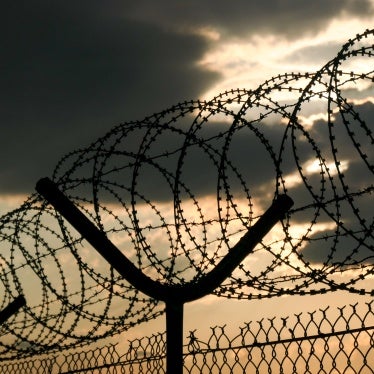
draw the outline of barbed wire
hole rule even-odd
[[[214,293],[218,296],[242,299],[257,299],[282,295],[322,293],[339,290],[374,295],[371,280],[373,273],[373,221],[371,199],[373,191],[373,135],[372,130],[373,100],[360,100],[373,94],[374,73],[369,60],[374,55],[373,30],[367,30],[345,44],[335,57],[315,73],[290,73],[271,78],[254,90],[237,89],[224,92],[208,101],[185,101],[144,119],[119,125],[89,146],[69,153],[56,166],[52,179],[71,201],[84,212],[135,265],[152,279],[164,284],[194,283],[214,268],[263,213],[272,200],[280,194],[288,194],[296,203],[284,219]],[[35,193],[19,208],[0,218],[1,247],[0,276],[3,297],[0,308],[20,294],[26,296],[27,306],[0,327],[0,353],[8,358],[59,347],[70,347],[118,333],[163,314],[163,306],[157,301],[142,294],[117,274],[41,196]]]

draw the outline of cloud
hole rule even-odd
[[[270,94],[259,98],[261,106],[257,108],[254,94],[250,98],[255,101],[242,118],[248,121],[232,126],[235,122],[235,114],[239,112],[241,105],[227,103],[239,96],[238,90],[219,97],[226,105],[217,111],[218,99],[204,105],[194,102],[178,105],[140,121],[123,125],[113,129],[95,144],[76,153],[59,165],[56,178],[63,178],[65,182],[85,179],[89,183],[95,174],[95,180],[102,180],[105,187],[114,189],[126,201],[130,201],[132,185],[137,192],[139,200],[161,201],[172,200],[176,191],[186,198],[217,194],[217,187],[223,199],[230,194],[243,198],[247,192],[257,198],[263,197],[263,205],[267,206],[276,188],[276,165],[286,129],[285,121],[281,112],[259,119],[272,110],[264,104],[274,105],[275,99],[272,95],[278,95],[278,89]],[[289,130],[282,152],[280,168],[287,188],[298,206],[313,204],[316,196],[323,195],[325,200],[334,199],[334,195],[344,196],[347,185],[350,192],[357,192],[369,186],[371,178],[371,141],[364,126],[359,126],[354,113],[359,113],[362,123],[371,124],[374,116],[374,103],[368,102],[353,107],[352,113],[344,113],[345,120],[350,121],[348,131],[339,114],[334,114],[334,126],[330,128],[325,120],[318,119],[301,130],[296,127],[294,142]],[[299,174],[297,162],[301,168],[305,182]],[[247,92],[241,99],[245,101],[251,93]],[[340,162],[339,174],[334,162]],[[139,166],[136,170],[134,166],[138,158]],[[121,185],[122,192],[118,192],[117,184]],[[106,192],[101,198],[109,199]],[[319,166],[320,160],[325,160],[323,165]],[[223,108],[228,110],[225,116]],[[317,105],[318,111],[322,105]]]
[[[320,234],[316,234],[311,236],[305,248],[302,252],[304,260],[313,263],[318,263],[341,264],[350,265],[360,263],[368,263],[373,264],[374,260],[374,247],[371,239],[363,233],[348,234],[341,230],[337,232],[334,230],[325,230],[322,235]]]
[[[2,37],[2,73],[0,78],[1,126],[0,159],[0,192],[30,192],[38,178],[51,172],[55,163],[65,153],[89,143],[105,133],[112,126],[125,120],[137,119],[182,100],[198,97],[205,87],[217,79],[219,75],[204,70],[196,64],[206,47],[206,42],[202,37],[168,32],[157,26],[132,21],[118,17],[106,3],[96,2],[81,2],[73,6],[64,2],[25,1],[5,4],[0,31]]]
[[[307,1],[296,1],[290,0],[284,1],[274,0],[261,2],[241,0],[229,5],[226,1],[220,0],[213,3],[209,2],[194,1],[184,2],[165,1],[156,3],[144,0],[135,2],[127,8],[128,14],[137,19],[152,21],[156,23],[190,31],[197,28],[208,27],[217,30],[226,36],[251,36],[261,34],[275,34],[279,37],[294,39],[306,34],[315,34],[327,27],[331,20],[344,17],[349,18],[357,17],[362,18],[368,17],[372,9],[372,3],[367,0],[340,0],[327,1],[319,0],[313,2]]]
[[[81,1],[73,5],[58,0],[47,2],[36,0],[5,4],[3,13],[4,21],[0,26],[3,72],[0,77],[1,123],[0,160],[0,193],[28,193],[34,190],[35,181],[45,175],[50,175],[61,156],[77,148],[84,148],[118,123],[141,119],[180,101],[197,98],[218,82],[221,75],[204,69],[200,61],[213,44],[196,31],[200,28],[216,28],[229,36],[245,37],[261,33],[273,34],[292,39],[328,24],[332,19],[346,15],[365,18],[369,13],[370,3],[366,1],[336,1],[315,3],[305,2],[250,2],[240,1],[233,7],[222,1],[211,4],[198,2],[180,3],[165,1],[161,2]],[[266,181],[266,173],[259,173],[263,162],[257,162],[250,172],[255,173],[259,182]],[[237,146],[231,148],[232,156],[237,158],[246,140],[235,139]],[[244,150],[243,160],[253,159],[254,148]],[[199,160],[198,152],[189,156],[192,164]],[[317,49],[310,52],[310,56],[317,56]]]
[[[208,122],[198,126],[192,116],[179,117],[183,110],[178,109],[162,117],[158,114],[146,120],[127,124],[114,128],[101,142],[100,140],[93,146],[76,153],[62,163],[57,171],[56,179],[63,178],[64,182],[79,180],[90,180],[94,174],[98,180],[102,180],[104,186],[112,188],[126,201],[130,201],[131,187],[135,182],[138,195],[150,200],[168,201],[173,199],[177,184],[179,185],[180,197],[215,195],[219,185],[224,199],[227,187],[234,195],[243,197],[247,187],[252,191],[262,185],[275,184],[275,170],[274,161],[269,153],[268,146],[273,147],[274,158],[279,150],[285,126],[265,123],[255,124],[253,129],[245,125],[239,126],[230,138],[229,133],[233,118],[228,117],[228,122]],[[163,127],[174,115],[177,119],[177,123],[171,123]],[[138,170],[133,166],[140,154]],[[266,133],[267,144],[260,135]],[[121,192],[116,188],[117,183],[121,186]],[[106,200],[105,188],[101,188]],[[191,125],[195,126],[190,130]]]
[[[299,236],[308,235],[310,240],[302,253],[305,260],[314,263],[328,263],[345,261],[345,265],[357,262],[373,262],[373,251],[372,226],[373,222],[372,203],[372,196],[367,192],[363,193],[366,189],[373,188],[372,183],[373,168],[372,135],[371,125],[374,119],[374,103],[369,102],[354,106],[353,114],[358,112],[361,123],[350,114],[344,113],[345,119],[349,121],[346,128],[339,113],[334,117],[331,127],[324,120],[315,121],[308,131],[314,142],[314,147],[319,149],[320,159],[315,158],[316,152],[310,152],[311,146],[299,132],[295,133],[296,156],[299,162],[305,181],[298,176],[298,182],[285,175],[286,185],[289,194],[295,202],[295,208],[311,205],[308,209],[295,212],[292,216],[292,221],[300,224],[304,221],[305,232]],[[326,225],[326,229],[316,234],[310,235],[308,228],[318,224]],[[316,201],[325,204],[320,209],[312,205]],[[320,160],[325,160],[322,165],[318,165]],[[331,229],[330,223],[334,223],[335,228]],[[329,132],[329,126],[331,130],[331,136]],[[313,164],[313,160],[319,161]]]
[[[315,63],[320,63],[321,59],[327,62],[333,58],[335,58],[336,54],[341,48],[341,43],[331,42],[326,42],[328,43],[309,46],[304,46],[301,48],[297,49],[291,53],[286,55],[281,58],[279,62],[282,63],[292,62],[294,64],[299,65],[297,64],[307,65]]]

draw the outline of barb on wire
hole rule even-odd
[[[242,299],[256,299],[283,295],[323,293],[338,290],[374,295],[371,279],[374,271],[372,195],[373,191],[373,134],[372,129],[373,101],[362,101],[373,92],[374,75],[372,66],[374,30],[368,30],[346,43],[333,59],[316,72],[282,74],[267,80],[255,90],[237,89],[224,92],[208,101],[185,101],[139,121],[120,124],[89,146],[69,153],[56,166],[52,178],[59,188],[126,256],[132,263],[152,280],[168,285],[194,284],[211,271],[263,214],[270,201],[283,193],[291,196],[295,204],[284,219],[214,292],[218,296]],[[112,335],[159,316],[164,311],[158,302],[135,289],[93,252],[83,238],[35,192],[22,206],[0,218],[2,308],[17,295],[26,295],[27,305],[1,326],[0,351],[3,357],[13,357],[60,347],[70,347]]]

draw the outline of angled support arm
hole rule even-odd
[[[24,297],[24,296],[21,295],[17,297],[11,302],[2,310],[0,312],[0,325],[13,315],[17,313],[22,307],[26,305],[26,301]]]
[[[129,260],[105,235],[59,190],[56,184],[47,178],[43,178],[36,184],[36,190],[102,255],[119,274],[141,292],[153,298],[167,302],[172,300],[181,303],[192,301],[207,295],[219,286],[236,268],[280,219],[284,216],[293,204],[292,199],[285,195],[280,195],[269,208],[220,262],[215,268],[201,278],[198,282],[179,285],[164,285],[148,277]]]
[[[293,204],[292,199],[286,195],[280,195],[267,210],[230,251],[211,271],[201,278],[195,283],[191,283],[183,286],[183,298],[184,302],[195,300],[213,292],[225,279],[229,277],[232,273],[249,254],[253,251],[256,246],[278,221],[282,219]]]
[[[136,288],[148,296],[161,300],[165,300],[165,292],[164,287],[144,274],[108,239],[106,235],[97,228],[69,199],[58,189],[56,184],[46,177],[37,182],[36,188],[37,192],[45,198],[73,227],[90,243],[111,266],[118,271],[120,275]]]
[[[140,291],[151,297],[166,302],[167,348],[167,374],[182,374],[183,370],[183,307],[184,303],[198,299],[209,294],[225,280],[245,258],[271,229],[285,214],[294,203],[287,195],[280,195],[270,207],[218,264],[215,268],[201,278],[197,282],[180,285],[164,285],[148,277],[129,260],[77,207],[58,189],[57,185],[47,178],[43,178],[37,183],[36,190],[105,258],[110,265],[118,271],[120,275]]]

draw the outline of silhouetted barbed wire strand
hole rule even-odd
[[[368,30],[346,43],[334,58],[315,73],[290,73],[271,78],[254,90],[234,89],[220,94],[208,101],[185,101],[144,119],[119,125],[88,147],[72,151],[58,162],[52,177],[61,191],[117,245],[136,266],[153,279],[165,284],[181,284],[197,281],[212,269],[262,214],[266,206],[279,194],[289,194],[295,201],[295,205],[274,232],[259,244],[251,255],[256,261],[244,261],[214,293],[218,296],[241,299],[258,299],[284,295],[325,293],[338,290],[373,295],[372,283],[366,284],[373,274],[373,221],[370,205],[373,188],[372,130],[353,100],[344,96],[351,93],[353,86],[372,87],[374,76],[368,59],[373,56],[373,30]],[[110,336],[157,317],[163,313],[163,305],[142,294],[124,280],[96,254],[68,223],[37,194],[33,194],[23,205],[0,218],[2,306],[18,295],[26,295],[27,306],[1,326],[0,352],[5,359],[60,347],[69,347]],[[325,109],[324,124],[307,125],[304,119],[310,106],[317,104]],[[308,248],[316,243],[323,249],[313,256],[308,255]],[[355,59],[365,59],[365,64],[354,65]]]

